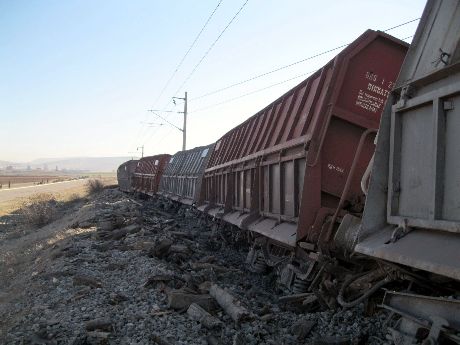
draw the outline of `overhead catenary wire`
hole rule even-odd
[[[194,67],[191,72],[190,72],[182,83],[175,92],[174,95],[177,95],[178,93],[185,85],[190,79],[204,60],[209,54],[216,44],[218,42],[225,32],[235,20],[241,12],[245,7],[249,1],[250,0],[246,0],[243,4],[238,10],[228,23],[213,42]]]
[[[209,47],[207,50],[188,75],[179,87],[174,93],[173,95],[177,95],[184,86],[193,75],[204,60],[209,54],[216,44],[218,42],[225,32],[228,29],[238,16],[245,7],[249,1],[250,0],[246,0],[243,4],[237,11],[217,37]]]
[[[175,69],[165,84],[157,97],[154,102],[154,108],[160,99],[164,93],[174,77],[177,73],[181,67],[185,60],[196,44],[209,23],[219,7],[222,4],[223,0],[219,0],[217,4],[211,13],[208,17],[201,29],[177,65]],[[142,137],[144,139],[148,132],[143,131],[146,127],[142,123],[135,137],[134,141],[136,141],[136,138]]]
[[[234,83],[212,91],[208,92],[196,97],[190,99],[190,102],[203,98],[207,97],[226,90],[246,83],[274,73],[294,66],[307,61],[334,51],[347,47],[351,43],[347,43],[339,46],[313,55],[308,57],[271,70],[254,76],[246,79],[242,81]],[[416,18],[381,31],[383,32],[387,32],[414,22],[421,18]],[[407,39],[406,37],[402,40]]]
[[[219,1],[216,6],[212,12],[209,16],[199,32],[191,44],[188,49],[179,62],[174,71],[162,89],[155,101],[154,104],[156,104],[161,97],[162,96],[174,77],[177,73],[181,67],[187,57],[199,39],[209,23],[219,7],[223,1],[224,0],[219,0]]]
[[[182,129],[175,125],[170,122],[160,115],[155,111],[153,110],[148,110],[151,112],[155,115],[157,116],[171,126],[172,126],[177,129],[181,131],[183,131]]]
[[[350,44],[348,43],[339,46],[311,56],[306,58],[272,70],[230,85],[207,93],[203,95],[193,98],[190,101],[196,100],[228,89],[248,82],[293,66],[312,59],[343,48],[344,48]],[[223,104],[228,103],[247,96],[263,91],[301,77],[314,73],[314,71],[312,72],[304,73],[259,89],[251,91],[242,95],[235,97],[226,100],[212,105],[197,109],[192,113],[200,112]],[[231,24],[246,5],[249,0],[247,0],[240,8],[217,38],[213,43],[181,85],[177,90],[175,94],[177,94],[191,77],[199,66],[203,61],[226,30]],[[416,18],[381,31],[386,32],[395,29],[414,22],[421,18]],[[401,39],[405,40],[414,36],[412,35]],[[151,139],[151,135],[149,139]]]
[[[285,80],[270,85],[244,94],[226,100],[212,105],[195,110],[195,111],[192,112],[195,113],[209,109],[223,104],[228,103],[247,96],[251,95],[255,93],[260,92],[265,90],[285,83],[299,78],[302,77],[313,74],[316,70],[309,72],[300,74]]]
[[[260,92],[271,88],[299,78],[305,76],[310,75],[317,71],[318,70],[316,70],[301,74],[295,76],[276,83],[272,84],[268,86],[251,91],[235,97],[204,107],[191,112],[191,113],[195,113],[210,109],[227,103],[232,102],[241,98]],[[413,35],[406,37],[401,39],[401,40],[405,40],[413,37],[415,35]]]
[[[416,18],[411,20],[397,25],[381,31],[385,32],[390,31],[392,30],[406,25],[417,21],[420,20],[420,17]]]

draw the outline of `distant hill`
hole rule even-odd
[[[93,172],[109,172],[116,171],[119,165],[126,161],[131,159],[133,157],[75,157],[71,158],[41,158],[28,162],[16,163],[4,161],[0,161],[0,168],[4,168],[9,165],[11,165],[18,169],[25,169],[29,167],[34,170],[38,168],[42,169],[46,168],[48,170],[52,171],[56,169],[56,167],[60,170],[77,170]]]

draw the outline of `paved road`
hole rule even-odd
[[[60,182],[49,184],[31,186],[21,187],[9,189],[0,189],[0,202],[10,201],[18,198],[27,197],[34,194],[39,193],[53,193],[60,192],[77,187],[82,186],[87,182],[87,179],[82,179],[78,180],[75,180]]]

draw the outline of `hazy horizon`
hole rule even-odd
[[[22,164],[37,162],[44,161],[50,161],[76,159],[90,159],[111,158],[129,158],[134,157],[134,159],[140,158],[140,156],[132,156],[126,155],[124,156],[80,156],[58,157],[41,157],[35,158],[31,160],[16,160],[12,161],[10,160],[4,159],[0,156],[0,162],[9,162],[13,163]]]

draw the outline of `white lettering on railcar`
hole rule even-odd
[[[369,93],[362,90],[359,90],[357,98],[355,104],[360,107],[369,111],[376,113],[381,109],[385,101],[384,99],[376,96],[374,96]]]
[[[368,90],[383,96],[386,98],[387,98],[389,94],[389,90],[386,90],[377,85],[370,83],[368,83],[367,90]]]
[[[344,168],[340,167],[330,163],[327,164],[328,169],[333,170],[342,174],[344,173]]]
[[[387,81],[383,78],[379,78],[379,76],[372,72],[366,72],[364,76],[369,81],[367,84],[366,89],[360,89],[356,98],[355,105],[374,113],[377,113],[381,111],[385,102],[388,97],[390,92],[394,85],[394,82],[390,81]]]

